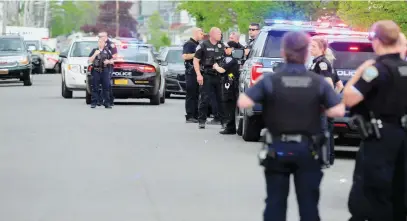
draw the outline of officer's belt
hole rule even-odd
[[[216,70],[213,70],[211,66],[211,68],[205,68],[204,66],[203,74],[204,75],[216,76],[217,74]]]
[[[387,116],[383,116],[383,115],[377,118],[379,119],[376,120],[380,120],[384,123],[395,125],[401,125],[401,118],[403,117]]]
[[[295,142],[297,143],[308,142],[312,141],[312,138],[308,136],[301,134],[283,134],[275,136],[273,134],[272,139],[274,143],[274,141],[289,142]]]
[[[103,70],[103,68],[99,68],[95,67],[97,68],[93,67],[93,71],[94,70],[98,72],[102,72]]]

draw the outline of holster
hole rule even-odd
[[[312,144],[310,147],[311,152],[315,159],[319,160],[322,168],[329,168],[331,164],[330,163],[330,145],[329,141],[330,133],[327,131],[322,134],[320,134],[312,136]]]
[[[379,129],[382,127],[382,122],[379,120],[377,120],[372,112],[370,112],[371,118],[370,122],[365,120],[361,115],[356,115],[351,118],[351,121],[355,123],[360,134],[362,140],[369,139],[367,138],[373,137],[377,139],[381,139],[381,134]]]

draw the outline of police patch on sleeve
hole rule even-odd
[[[232,60],[232,58],[230,57],[226,57],[225,60],[226,63],[230,63]]]
[[[378,77],[378,73],[379,75],[377,68],[374,66],[370,66],[366,68],[363,73],[362,78],[364,80],[367,82],[370,82],[377,77]]]
[[[329,68],[328,67],[327,63],[324,62],[320,62],[319,65],[321,71],[325,71]]]

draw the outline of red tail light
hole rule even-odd
[[[115,63],[114,65],[114,69],[115,68],[125,69],[136,70],[140,72],[147,73],[155,73],[156,71],[155,67],[148,65],[135,64],[119,63]]]
[[[90,64],[87,69],[88,72],[91,72],[92,70],[92,66]]]
[[[261,76],[262,75],[262,71],[263,65],[260,63],[254,63],[251,70],[251,73],[250,86],[253,86],[257,78]]]
[[[345,128],[347,127],[347,125],[342,123],[336,123],[335,122],[334,127],[338,127]]]
[[[349,47],[349,50],[352,51],[359,51],[359,48],[357,47]]]

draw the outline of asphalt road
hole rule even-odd
[[[265,188],[262,170],[257,164],[256,154],[261,144],[244,142],[239,136],[222,136],[218,134],[219,126],[208,125],[206,130],[198,130],[197,125],[184,123],[184,99],[168,99],[164,105],[150,106],[147,100],[121,100],[111,109],[98,108],[92,109],[85,105],[84,92],[74,93],[74,99],[62,99],[60,91],[60,75],[35,75],[33,87],[23,87],[21,83],[7,84],[0,80],[0,220],[9,221],[211,221],[232,220],[236,221],[261,220],[264,206]],[[347,202],[354,163],[352,156],[342,156],[331,169],[325,171],[322,187],[320,210],[322,220],[341,221],[348,219]],[[294,189],[291,187],[288,216],[288,221],[298,221],[298,214]]]

